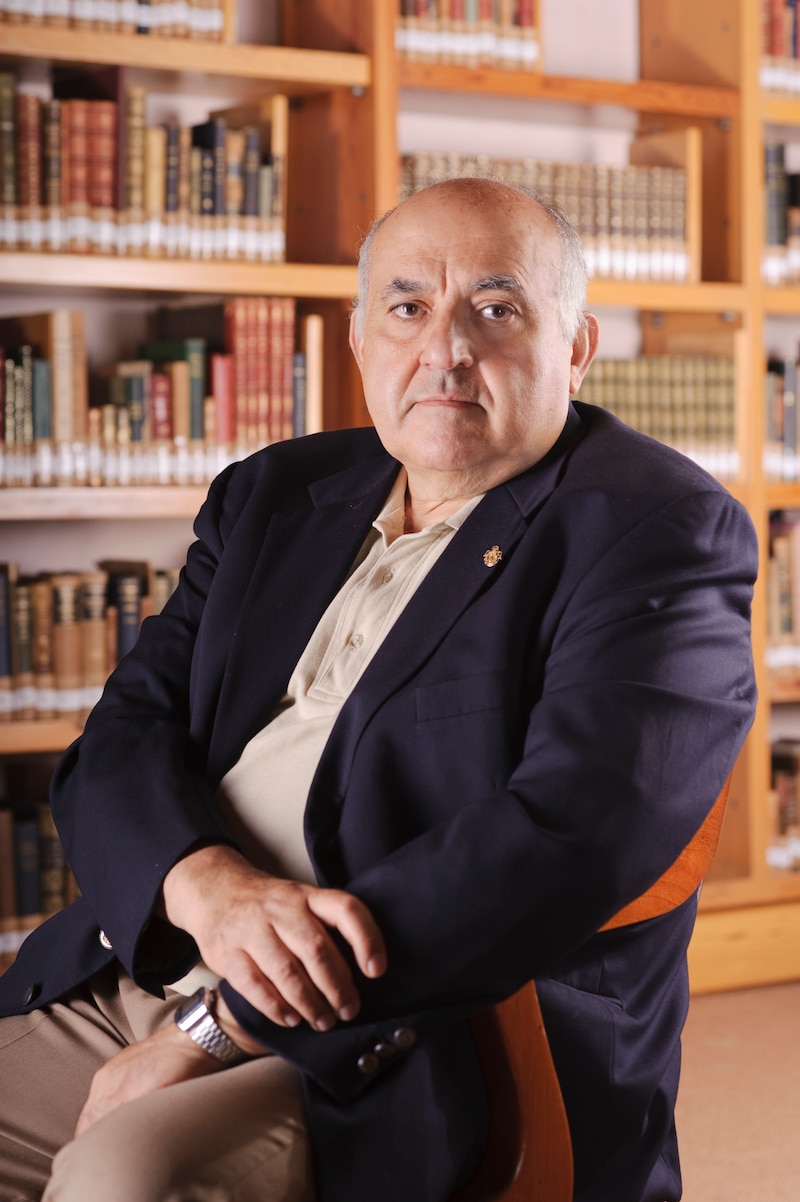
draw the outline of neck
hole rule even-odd
[[[429,493],[412,490],[410,480],[406,492],[404,533],[414,533],[434,524],[446,520],[461,508],[468,501],[481,493],[483,489],[464,490]]]

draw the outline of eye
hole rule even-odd
[[[496,301],[482,307],[480,311],[482,315],[493,321],[499,321],[514,314],[514,310],[510,305],[504,302]]]
[[[393,307],[392,312],[403,318],[409,318],[416,317],[422,311],[420,306],[417,302],[405,300]]]

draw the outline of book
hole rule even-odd
[[[8,803],[0,801],[0,973],[12,963],[17,949],[17,944],[15,936],[17,925],[16,887],[13,821],[13,811]]]
[[[103,570],[81,573],[79,582],[77,603],[80,632],[81,664],[81,687],[82,697],[80,721],[84,721],[100,697],[111,667],[107,660],[107,599],[108,577]]]
[[[36,717],[37,709],[33,654],[32,579],[19,576],[11,585],[10,634],[12,658],[12,717],[17,720],[30,720]]]
[[[97,566],[108,578],[108,604],[116,616],[116,661],[121,660],[134,646],[138,638],[141,623],[152,611],[152,566],[146,561],[105,559],[99,562]]]
[[[55,672],[53,633],[53,591],[49,578],[40,576],[31,583],[32,655],[36,702],[36,716],[43,719],[55,717],[58,713]]]
[[[167,336],[146,342],[140,349],[142,359],[151,361],[155,365],[163,365],[178,361],[184,361],[188,364],[190,439],[202,441],[204,437],[204,401],[207,394],[207,344],[205,338],[194,336]]]
[[[0,563],[0,721],[10,721],[13,715],[13,665],[11,616],[12,612],[12,595],[18,572],[16,563]]]
[[[38,919],[42,910],[41,865],[38,818],[35,808],[32,804],[19,803],[14,806],[13,831],[16,907],[17,917],[22,920]]]
[[[50,581],[53,598],[53,660],[56,707],[60,717],[70,719],[78,723],[84,714],[83,684],[83,668],[79,614],[79,594],[81,578],[78,572],[52,574]]]
[[[35,356],[49,362],[52,404],[51,411],[51,428],[54,447],[56,482],[63,485],[81,482],[76,472],[76,448],[85,442],[88,405],[88,379],[84,313],[80,310],[62,308],[49,311],[0,318],[0,344],[8,348],[30,345]]]

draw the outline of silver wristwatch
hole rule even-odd
[[[215,1019],[216,991],[202,985],[198,990],[181,1004],[175,1014],[175,1021],[178,1027],[185,1032],[201,1047],[215,1058],[229,1066],[233,1065],[249,1058],[247,1054],[235,1044],[219,1026]]]

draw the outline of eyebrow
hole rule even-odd
[[[487,277],[474,282],[471,290],[477,292],[498,290],[519,291],[520,283],[514,276],[501,274]],[[387,299],[393,296],[417,294],[425,290],[425,285],[419,281],[403,278],[394,278],[383,291],[383,298]]]

